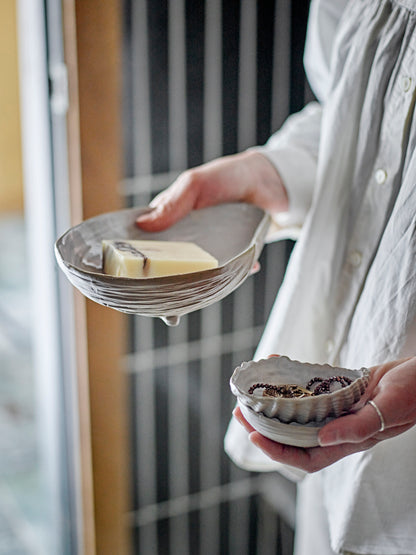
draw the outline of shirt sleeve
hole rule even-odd
[[[256,149],[268,158],[278,171],[286,188],[289,201],[289,212],[272,215],[277,227],[277,236],[271,239],[279,238],[280,229],[290,229],[289,236],[296,237],[311,205],[316,178],[323,106],[330,87],[332,50],[339,22],[348,0],[312,0],[310,8],[304,58],[304,63],[308,79],[318,100],[309,104],[301,111],[289,117],[279,131],[272,135],[265,145]]]
[[[296,227],[302,224],[311,204],[317,166],[322,108],[318,101],[309,104],[300,112],[289,117],[280,130],[271,137],[263,147],[258,147],[256,150],[265,155],[276,168],[286,188],[289,202],[289,212],[273,214],[276,224],[282,227]]]
[[[349,0],[312,0],[309,13],[304,55],[304,65],[308,80],[315,95],[320,102],[324,102],[328,94],[330,88],[331,78],[332,54],[339,24]]]

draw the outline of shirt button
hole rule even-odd
[[[332,352],[334,348],[334,344],[333,340],[329,339],[325,342],[325,350],[328,355]]]
[[[403,76],[402,75],[400,84],[403,92],[408,92],[410,89],[412,85],[412,79],[408,76]]]
[[[387,173],[386,170],[382,169],[378,169],[375,173],[375,178],[377,183],[381,185],[382,184],[386,181],[387,177]]]
[[[358,251],[354,250],[356,251],[351,251],[348,256],[348,260],[350,264],[354,267],[358,267],[361,263],[362,259],[362,253]]]

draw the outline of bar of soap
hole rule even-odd
[[[218,261],[206,251],[194,243],[190,242],[182,242],[147,240],[127,240],[122,239],[118,240],[102,240],[103,260],[103,269],[104,273],[120,277],[141,278],[158,277],[196,272],[218,267]]]

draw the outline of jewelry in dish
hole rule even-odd
[[[253,393],[255,389],[263,389],[263,396],[294,398],[299,398],[331,393],[334,389],[332,384],[338,385],[342,388],[352,384],[352,379],[345,376],[332,376],[325,379],[321,377],[315,377],[311,379],[305,387],[297,384],[286,384],[278,385],[263,383],[258,383],[254,384],[249,388],[248,393]],[[319,384],[312,389],[315,383]]]

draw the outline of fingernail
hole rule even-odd
[[[324,433],[320,433],[318,436],[318,441],[320,446],[322,447],[334,445],[335,445],[341,442],[340,441],[338,435],[336,431],[329,431]]]
[[[147,219],[148,216],[153,213],[156,208],[157,207],[149,207],[147,210],[138,216],[136,217],[136,221],[142,220],[143,219]]]

